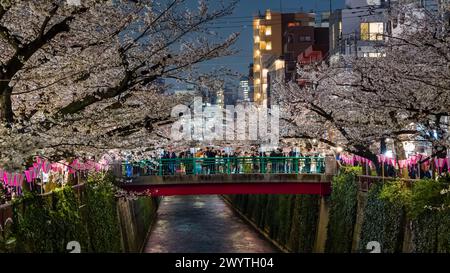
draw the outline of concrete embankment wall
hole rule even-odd
[[[222,196],[225,200],[260,232],[274,242],[278,247],[286,252],[303,253],[366,253],[378,250],[383,253],[409,253],[413,252],[426,253],[450,253],[450,216],[441,212],[424,212],[415,219],[411,220],[403,207],[391,204],[379,198],[379,186],[373,185],[369,188],[362,187],[356,183],[351,183],[345,188],[335,188],[331,196],[322,197],[315,195],[232,195]],[[372,241],[380,243],[372,247],[368,248]]]
[[[325,247],[326,235],[326,226],[328,218],[328,208],[325,199],[315,195],[228,195],[223,197],[238,213],[264,236],[268,239],[283,252],[323,252]]]
[[[136,200],[119,199],[117,202],[117,208],[122,240],[122,248],[124,252],[142,252],[148,237],[150,231],[157,214],[157,210],[159,202],[159,198],[151,197],[142,197]]]

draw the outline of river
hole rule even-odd
[[[163,198],[159,207],[156,221],[145,248],[143,252],[150,253],[271,253],[278,252],[276,248],[262,236],[238,216],[232,210],[219,196],[213,195],[203,195],[199,196],[172,196]]]

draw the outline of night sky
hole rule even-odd
[[[223,18],[216,22],[213,29],[225,37],[232,32],[240,32],[240,37],[234,47],[240,51],[236,55],[219,59],[202,64],[202,69],[209,69],[218,66],[225,66],[235,71],[246,75],[248,71],[248,66],[252,61],[253,40],[252,23],[252,16],[258,14],[258,10],[263,14],[267,8],[273,11],[281,11],[286,13],[299,11],[312,12],[325,12],[329,11],[330,4],[330,0],[240,0],[234,14]],[[332,0],[332,9],[343,8],[345,0]]]

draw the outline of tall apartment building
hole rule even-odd
[[[292,43],[290,46],[288,40],[290,36],[286,34],[289,29],[302,26],[303,27],[307,26],[311,27],[315,27],[315,14],[299,12],[300,13],[286,13],[272,12],[268,9],[264,15],[259,15],[254,17],[253,22],[254,41],[253,54],[253,83],[254,100],[256,104],[262,105],[267,103],[268,95],[267,91],[268,85],[268,78],[269,66],[273,63],[271,60],[290,58],[296,60],[297,56],[294,56],[294,51],[298,50]],[[311,40],[311,35],[303,35],[304,43],[307,39]],[[292,56],[287,56],[292,52]]]

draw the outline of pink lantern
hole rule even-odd
[[[51,165],[50,162],[46,161],[44,162],[43,162],[42,166],[43,172],[47,174],[50,170],[51,169]]]
[[[31,171],[27,170],[25,170],[25,174],[27,182],[30,183],[32,182],[32,175]]]

